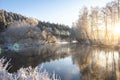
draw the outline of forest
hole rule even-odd
[[[75,37],[80,43],[95,44],[109,45],[113,45],[118,44],[120,43],[120,30],[119,32],[120,28],[120,0],[116,0],[112,1],[106,4],[106,6],[101,8],[97,7],[92,7],[90,8],[84,7],[80,10],[79,17],[78,21],[74,23],[73,22],[73,26],[72,30],[76,36]]]
[[[16,43],[21,44],[27,45],[29,46],[42,44],[49,43],[65,42],[69,42],[71,43],[74,41],[79,42],[77,43],[92,45],[105,46],[103,45],[110,47],[110,46],[119,48],[120,38],[120,15],[120,0],[114,0],[106,4],[106,6],[100,8],[98,7],[89,7],[91,8],[84,7],[81,9],[80,9],[78,21],[74,22],[71,28],[69,26],[62,24],[58,24],[42,21],[39,20],[35,18],[30,17],[26,17],[20,14],[15,13],[11,12],[8,12],[4,10],[0,10],[0,44],[2,44],[7,45]],[[33,42],[34,40],[34,44]]]
[[[55,4],[53,0],[37,0],[39,4],[32,0],[29,0],[27,6],[26,6],[25,1],[20,0],[20,4],[22,3],[22,5],[18,5],[20,7],[12,7],[13,9],[26,7],[28,12],[28,14],[32,16],[29,12],[34,12],[34,17],[39,15],[38,19],[24,15],[18,13],[20,12],[16,10],[16,13],[8,11],[10,10],[5,8],[9,6],[11,7],[11,5],[7,4],[6,6],[2,5],[4,8],[0,10],[0,80],[120,80],[120,0],[111,0],[111,2],[106,3],[105,0],[98,0],[107,5],[100,7],[100,5],[94,7],[82,6],[78,6],[80,5],[88,3],[94,5],[93,3],[98,1],[97,0],[92,0],[89,2],[89,0],[74,0],[55,0]],[[72,23],[72,21],[75,17],[76,12],[72,14],[73,11],[77,10],[78,7],[80,7],[78,14],[77,20]],[[1,0],[1,2],[8,1],[6,0]],[[53,19],[48,19],[49,16],[53,18]],[[42,19],[41,15],[42,16],[47,19]],[[71,22],[72,26],[68,23]],[[8,0],[10,3],[12,0]],[[31,4],[35,5],[31,7]],[[43,10],[38,10],[41,8]],[[11,4],[13,5],[14,1]],[[67,19],[71,19],[70,21]],[[24,8],[23,12],[24,14]],[[34,9],[34,11],[31,10]],[[55,22],[54,20],[55,17]]]
[[[53,43],[59,41],[65,40],[66,41],[70,41],[71,29],[70,30],[69,26],[61,24],[57,24],[43,21],[41,21],[37,19],[30,17],[26,17],[20,14],[15,13],[11,12],[8,12],[4,10],[0,10],[0,38],[1,36],[0,41],[1,44],[7,43],[8,44],[18,42],[21,40],[24,40],[23,42],[29,41],[31,40],[27,40],[25,41],[24,39],[29,39],[29,38],[35,41],[36,39],[38,40],[42,40],[48,43]]]

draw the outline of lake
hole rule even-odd
[[[42,66],[42,69],[44,69],[50,73],[54,73],[58,76],[63,80],[119,80],[120,78],[120,52],[115,50],[93,46],[89,46],[77,44],[48,44],[48,45],[41,47],[43,48],[31,49],[18,53],[6,53],[1,56],[1,57],[3,56],[7,57],[8,61],[10,59],[10,63],[11,69],[10,67],[9,72],[15,72],[22,67],[26,68],[27,67],[31,66],[34,68],[38,66]],[[20,55],[23,54],[27,54],[25,53],[33,54],[28,56],[24,55]]]

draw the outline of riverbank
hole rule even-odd
[[[30,67],[26,68],[21,68],[21,69],[16,72],[18,73],[10,73],[6,70],[10,68],[8,68],[9,62],[9,61],[5,64],[3,64],[7,61],[3,58],[1,58],[0,61],[0,73],[1,77],[0,75],[0,80],[60,80],[60,78],[59,78],[54,74],[50,75],[47,71],[43,70],[45,71],[40,70],[42,69],[37,67],[35,68],[34,69]]]
[[[38,42],[34,43],[28,43],[30,44],[26,43],[22,44],[23,43],[16,43],[12,44],[2,45],[0,48],[0,54],[8,52],[6,53],[15,53],[13,52],[17,53],[16,52],[21,54],[22,55],[28,56],[39,55],[43,53],[50,52],[52,47],[53,49],[57,47],[56,46],[62,45],[73,44],[81,45],[90,46],[94,46],[92,47],[96,46],[94,47],[106,48],[116,50],[120,50],[120,45],[114,44],[92,44],[80,43],[76,41],[66,42],[68,41],[61,41],[53,43],[45,43],[44,41],[41,43],[36,43]],[[32,51],[34,51],[37,53],[32,53]],[[29,53],[26,52],[30,51],[29,52]],[[36,52],[37,50],[38,52]]]
[[[98,45],[91,45],[94,46],[103,48],[107,48],[116,50],[120,50],[120,45],[118,44],[100,44]]]

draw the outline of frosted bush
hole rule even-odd
[[[1,33],[1,35],[5,37],[4,38],[5,43],[10,43],[21,42],[22,39],[23,41],[27,39],[31,39],[32,40],[37,41],[42,39],[41,30],[36,26],[32,26],[22,23],[18,23],[11,25],[7,28],[8,29]],[[34,41],[30,42],[26,42],[28,43],[32,43]]]
[[[45,70],[43,71],[42,72],[41,68],[37,67],[33,69],[33,68],[30,67],[26,68],[21,68],[21,69],[16,72],[18,73],[10,73],[5,69],[8,67],[9,63],[9,61],[5,64],[4,64],[6,60],[3,58],[1,58],[0,61],[0,80],[60,80],[60,78],[59,78],[54,74],[53,73],[50,77],[50,74],[46,71]]]

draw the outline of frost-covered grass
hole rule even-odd
[[[30,67],[26,68],[21,68],[21,69],[16,72],[18,73],[10,73],[6,70],[9,64],[9,60],[6,64],[4,64],[6,60],[3,58],[1,58],[0,61],[0,80],[60,80],[60,78],[59,78],[54,74],[50,75],[47,71],[43,70],[45,71],[40,70],[42,69],[37,67],[35,68],[34,69]]]

